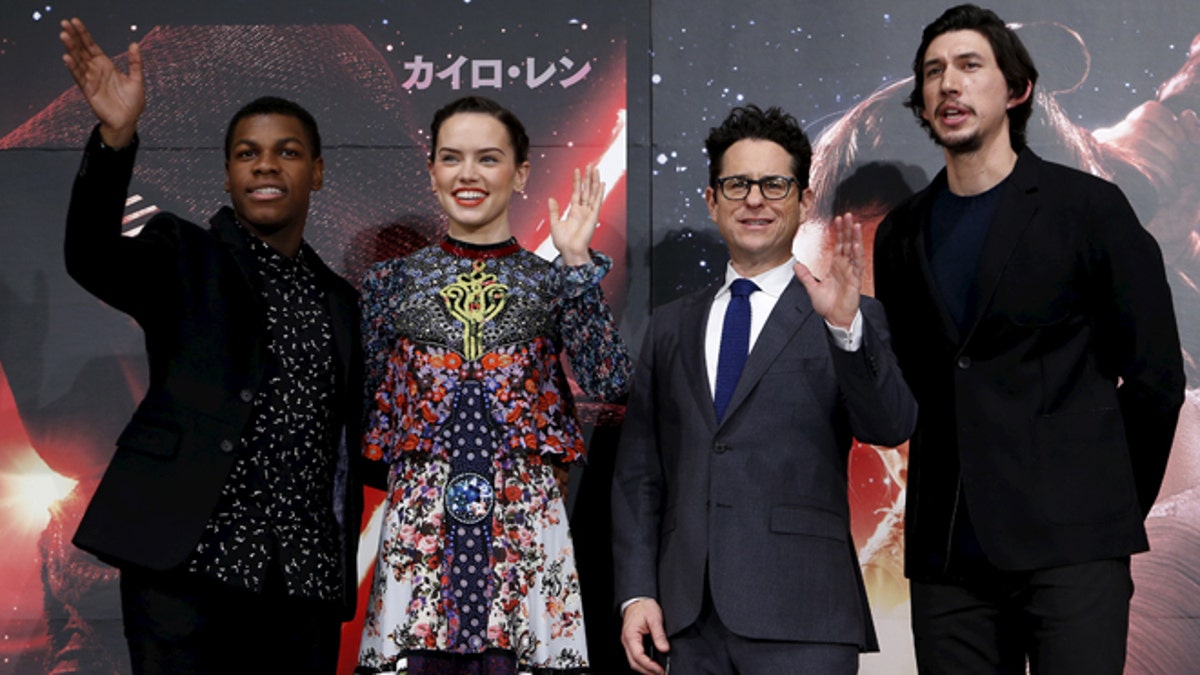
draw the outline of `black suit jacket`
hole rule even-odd
[[[864,338],[861,350],[849,353],[837,348],[802,285],[793,278],[779,299],[753,347],[722,423],[717,424],[705,363],[706,320],[717,286],[655,309],[639,358],[618,450],[613,489],[614,560],[617,601],[653,596],[661,605],[668,635],[692,625],[700,612],[706,570],[716,610],[727,627],[737,635],[758,639],[850,644],[873,651],[877,644],[850,530],[847,490],[847,458],[853,437],[889,446],[904,442],[915,424],[916,407],[888,345],[889,335],[882,308],[874,299],[863,298]]]
[[[227,207],[214,215],[208,231],[168,213],[156,215],[135,238],[122,236],[121,225],[127,188],[132,174],[137,142],[123,150],[104,149],[94,131],[74,185],[68,214],[65,253],[68,272],[89,292],[135,319],[144,331],[150,370],[149,389],[117,442],[118,448],[79,526],[73,542],[111,564],[167,570],[182,564],[196,546],[218,500],[241,443],[257,389],[264,384],[267,336],[254,259]],[[339,470],[334,508],[341,529],[344,617],[352,618],[357,591],[356,557],[362,507],[362,486],[359,479],[363,365],[356,291],[308,250],[330,310],[336,363],[333,427],[339,439]]]
[[[932,278],[925,243],[931,202],[947,184],[944,170],[931,185],[893,210],[881,225],[875,239],[875,283],[893,329],[895,353],[920,405],[920,421],[910,444],[906,515],[906,572],[913,579],[934,579],[943,574],[959,490],[985,555],[1001,569],[1035,569],[1127,555],[1148,548],[1143,522],[1160,486],[1184,393],[1184,377],[1176,323],[1160,250],[1115,185],[1076,170],[1044,161],[1023,149],[1004,190],[981,255],[968,327],[961,333],[949,315]]]

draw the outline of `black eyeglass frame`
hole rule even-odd
[[[772,201],[779,201],[787,198],[790,194],[792,185],[799,185],[798,179],[789,176],[777,175],[765,176],[759,179],[751,179],[745,176],[736,175],[719,178],[715,181],[720,192],[726,199],[733,201],[741,201],[747,199],[754,187],[758,186],[760,193],[765,200]],[[733,180],[742,181],[746,184],[745,193],[740,196],[732,196],[727,191],[726,183]],[[784,181],[786,187],[782,195],[776,197],[768,195],[765,184],[774,181]]]

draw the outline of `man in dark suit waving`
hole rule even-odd
[[[641,351],[618,452],[613,497],[616,597],[623,602],[623,644],[631,666],[640,673],[661,675],[666,658],[673,672],[753,675],[857,672],[859,651],[878,649],[848,523],[847,457],[853,437],[889,446],[904,442],[915,425],[916,407],[888,346],[888,331],[880,304],[860,295],[863,252],[860,226],[848,215],[834,219],[831,268],[821,280],[792,257],[792,243],[814,200],[808,184],[812,148],[794,118],[778,109],[749,106],[735,109],[706,139],[711,172],[705,200],[732,258],[723,284],[656,308]],[[646,654],[644,638],[654,645]]]
[[[946,167],[926,189],[895,208],[879,228],[875,243],[875,283],[893,328],[896,355],[922,409],[910,448],[906,512],[906,572],[911,580],[912,617],[918,666],[922,673],[1025,673],[1027,658],[1033,673],[1122,673],[1132,584],[1128,556],[1148,548],[1143,522],[1158,493],[1184,394],[1184,376],[1175,319],[1160,250],[1116,185],[1041,159],[1025,147],[1025,125],[1030,115],[1037,70],[1015,32],[990,11],[965,4],[948,10],[926,28],[913,65],[916,85],[907,104],[943,150]]]
[[[140,51],[131,45],[128,74],[118,71],[77,19],[63,22],[64,61],[98,119],[73,187],[67,222],[65,248],[67,270],[87,291],[134,318],[145,332],[151,381],[79,526],[73,543],[120,568],[123,618],[135,673],[299,672],[332,673],[336,668],[341,620],[353,617],[357,586],[356,553],[362,507],[360,435],[363,384],[357,292],[323,264],[302,238],[311,194],[322,186],[323,163],[316,123],[308,112],[291,101],[263,97],[243,107],[231,120],[226,135],[226,189],[233,205],[216,212],[206,230],[169,213],[156,214],[136,236],[122,236],[122,217],[138,144],[136,125],[146,102]]]

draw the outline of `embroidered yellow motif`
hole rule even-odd
[[[486,261],[476,260],[471,272],[459,275],[457,281],[446,286],[440,292],[451,314],[464,325],[463,344],[463,354],[467,360],[476,360],[483,354],[482,333],[482,326],[498,314],[505,306],[509,287],[498,282],[495,274],[485,273]]]

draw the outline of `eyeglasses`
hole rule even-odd
[[[764,200],[782,200],[790,194],[792,184],[798,184],[798,180],[792,177],[775,175],[777,176],[767,176],[757,180],[742,176],[730,176],[717,179],[716,182],[723,196],[730,200],[743,200],[748,197],[753,186],[758,185]]]

